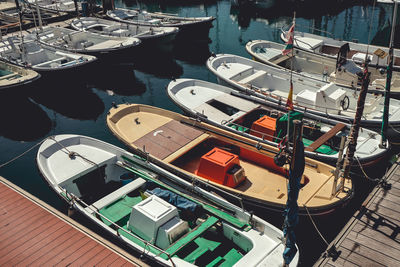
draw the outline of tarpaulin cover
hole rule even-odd
[[[200,205],[192,201],[182,197],[168,190],[163,189],[159,188],[155,188],[152,190],[148,190],[149,193],[157,196],[178,208],[179,209],[187,211],[194,212],[193,213],[201,207]]]

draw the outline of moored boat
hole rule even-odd
[[[299,31],[294,31],[294,38],[293,47],[332,58],[336,58],[340,48],[347,43],[349,47],[349,53],[347,53],[347,58],[351,59],[357,63],[362,64],[364,61],[368,52],[369,67],[374,68],[381,68],[385,69],[388,61],[389,51],[389,47],[385,47],[341,40],[330,37]],[[400,49],[394,49],[393,52],[394,57],[393,70],[396,71],[400,71]],[[282,31],[280,36],[283,41],[286,42],[286,31]]]
[[[169,14],[147,12],[147,11],[139,9],[130,9],[116,8],[116,9],[107,11],[107,16],[117,21],[128,23],[135,25],[153,26],[164,27],[179,27],[179,35],[177,36],[185,37],[189,36],[195,39],[203,39],[204,37],[208,37],[209,30],[212,26],[212,22],[215,18],[211,16],[207,17],[181,17]]]
[[[107,124],[112,133],[134,151],[144,150],[152,160],[179,174],[184,176],[191,181],[201,180],[232,194],[241,196],[245,205],[258,207],[276,211],[283,211],[286,201],[287,169],[274,164],[274,156],[279,152],[277,148],[245,137],[173,112],[145,105],[131,104],[123,104],[111,109],[107,117]],[[305,215],[305,209],[314,214],[325,214],[333,211],[347,202],[352,196],[352,183],[350,179],[341,180],[344,186],[337,190],[333,167],[311,159],[307,159],[303,179],[303,184],[298,201],[300,213]],[[223,195],[231,200],[230,195]]]
[[[26,38],[22,39],[16,35],[2,40],[0,43],[0,58],[5,61],[15,64],[22,67],[28,67],[42,74],[46,73],[63,71],[63,70],[79,68],[84,66],[97,60],[94,56],[68,52],[42,45],[34,40],[30,40]]]
[[[76,1],[76,8],[75,6],[75,2],[70,0],[26,0],[23,2],[25,2],[32,8],[34,8],[38,7],[38,8],[48,12],[57,13],[61,13],[76,14],[76,13],[77,8],[79,12],[82,11],[82,6],[80,1]]]
[[[282,266],[282,255],[285,247],[282,241],[282,231],[254,215],[250,214],[226,201],[191,184],[138,156],[112,145],[93,138],[77,135],[58,135],[49,137],[41,144],[36,157],[37,165],[42,175],[53,190],[69,204],[107,232],[142,254],[163,265],[170,266],[217,266],[222,264],[232,266]],[[298,262],[298,251],[289,266],[296,266]]]
[[[49,46],[55,49],[59,49],[75,53],[80,53],[92,55],[97,57],[121,55],[129,52],[135,50],[138,45],[141,45],[141,41],[137,38],[129,37],[103,36],[95,33],[79,31],[60,27],[53,27],[49,26],[37,30],[30,35],[29,38],[34,40],[38,40],[40,44]]]
[[[363,69],[351,59],[347,59],[345,55],[345,50],[337,56],[340,60],[327,57],[299,49],[294,49],[293,54],[284,55],[281,53],[286,45],[264,40],[255,40],[246,43],[246,49],[249,54],[258,61],[280,68],[291,69],[298,74],[323,82],[332,82],[341,86],[357,89],[361,89],[361,78]],[[369,68],[370,76],[370,83],[367,91],[373,93],[385,93],[387,71],[381,68]],[[400,73],[394,72],[392,76],[390,97],[400,97]]]
[[[160,27],[136,25],[108,20],[95,17],[83,17],[72,20],[71,27],[77,30],[90,32],[102,35],[120,37],[134,37],[140,39],[145,47],[150,46],[168,50],[172,49],[175,37],[179,30],[177,27]]]
[[[10,88],[22,86],[30,83],[40,78],[40,74],[28,68],[24,68],[19,66],[2,61],[0,61],[0,91],[6,90]]]
[[[347,123],[352,123],[355,115],[359,91],[329,83],[322,82],[281,69],[277,68],[239,56],[223,54],[210,57],[207,61],[207,66],[211,72],[215,74],[220,83],[227,84],[240,91],[254,95],[270,102],[285,106],[290,87],[290,77],[292,74],[293,88],[293,98],[294,110]],[[363,117],[361,121],[361,127],[368,128],[377,131],[381,128],[384,105],[384,97],[381,95],[367,94],[364,106]],[[392,99],[390,103],[389,112],[389,122],[388,135],[390,139],[394,140],[399,138],[398,132],[400,131],[400,100]]]
[[[177,79],[169,83],[167,90],[169,97],[183,110],[191,116],[225,129],[276,147],[286,135],[288,120],[287,111],[281,107],[270,102],[241,93],[231,88],[204,81],[192,79]],[[297,112],[293,112],[290,117],[303,120],[303,142],[305,146],[305,156],[331,164],[336,164],[342,135],[348,137],[350,133],[350,125],[322,118],[318,118]],[[358,138],[358,143],[355,154],[357,167],[375,165],[380,161],[386,159],[389,149],[380,147],[380,137],[377,133],[367,129],[361,128]],[[347,147],[343,151],[346,153]]]

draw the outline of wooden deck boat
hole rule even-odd
[[[33,40],[39,40],[40,43],[44,45],[49,46],[55,49],[59,49],[75,53],[89,54],[97,57],[101,57],[107,55],[114,56],[117,54],[124,54],[134,50],[142,42],[137,38],[129,37],[104,36],[89,32],[85,32],[59,27],[54,27],[48,26],[34,32],[27,37]]]
[[[282,254],[285,248],[282,239],[282,232],[267,222],[218,197],[195,186],[151,163],[116,146],[88,137],[76,135],[58,135],[49,137],[41,144],[36,157],[38,167],[42,175],[53,190],[69,204],[107,232],[143,255],[164,266],[282,266],[283,261]],[[299,253],[297,252],[290,266],[297,266]]]
[[[165,110],[145,105],[129,104],[123,104],[116,108],[112,108],[107,117],[107,124],[112,133],[132,149],[138,151],[143,149],[150,157],[154,161],[185,177],[191,181],[202,180],[235,195],[241,196],[245,205],[278,211],[283,211],[287,197],[287,168],[275,165],[273,158],[277,153],[279,149],[258,142],[211,125]],[[350,179],[343,180],[344,187],[337,191],[336,180],[333,174],[333,167],[315,160],[307,159],[303,179],[303,184],[298,201],[300,213],[305,214],[305,205],[311,214],[323,214],[333,211],[347,202],[352,196],[352,183]],[[230,195],[222,195],[231,200]]]
[[[22,67],[29,67],[42,74],[81,67],[96,61],[98,59],[93,56],[68,52],[42,45],[34,40],[29,40],[25,38],[23,42],[19,36],[14,36],[2,40],[0,43],[0,58],[5,61],[15,64]]]
[[[362,68],[351,59],[344,59],[338,67],[335,59],[307,51],[298,49],[294,49],[293,57],[292,54],[284,55],[280,52],[284,49],[285,45],[269,41],[260,40],[256,40],[246,43],[246,49],[249,54],[258,61],[280,68],[292,70],[301,75],[323,82],[332,82],[341,86],[360,89],[361,87],[361,82],[359,78],[362,73]],[[372,67],[367,70],[370,72],[370,84],[368,90],[372,93],[384,93],[386,85],[386,71],[381,68]],[[400,72],[394,72],[392,76],[391,87],[391,97],[400,97]]]
[[[7,89],[22,86],[30,83],[40,78],[40,74],[30,69],[17,66],[18,65],[11,64],[0,60],[0,91],[7,90]]]
[[[112,21],[95,17],[83,17],[72,20],[71,27],[80,31],[85,31],[108,36],[123,37],[134,37],[139,39],[143,42],[142,46],[149,46],[168,50],[172,50],[175,37],[179,30],[177,27],[160,27],[136,25],[120,22]]]
[[[357,63],[361,64],[364,62],[367,51],[369,51],[368,57],[370,61],[368,65],[372,68],[381,68],[385,69],[388,61],[388,54],[389,48],[385,47],[352,42],[346,41],[304,32],[296,31],[294,33],[294,47],[300,49],[323,55],[332,58],[336,58],[340,47],[347,43],[350,45],[350,51],[348,54],[348,59],[351,59]],[[394,49],[394,54],[393,71],[400,71],[400,49]],[[286,31],[282,31],[280,36],[283,41],[286,42]]]
[[[170,82],[167,88],[167,93],[172,100],[189,115],[222,128],[245,136],[272,146],[276,146],[286,134],[287,122],[287,111],[269,102],[243,94],[231,88],[204,81],[192,79],[178,79]],[[306,156],[335,166],[338,159],[338,153],[342,136],[348,136],[350,132],[350,125],[320,118],[316,119],[306,113],[303,119],[303,142],[306,148],[304,152]],[[358,160],[363,166],[374,165],[386,158],[389,148],[380,148],[380,135],[370,130],[361,128],[358,138],[358,143],[355,155],[358,159],[355,166],[359,167]],[[301,119],[304,115],[300,113],[291,113],[295,117]],[[344,151],[346,154],[347,147]]]
[[[179,27],[179,32],[178,36],[185,37],[188,35],[196,39],[201,39],[206,36],[208,37],[209,30],[212,26],[212,21],[216,18],[211,16],[209,17],[180,17],[168,14],[158,13],[153,13],[138,9],[130,9],[116,8],[116,9],[107,11],[107,16],[114,20],[122,22],[129,23],[135,25],[151,26],[166,27]]]
[[[219,54],[208,59],[206,64],[210,71],[216,75],[219,83],[227,84],[243,92],[254,95],[270,102],[285,106],[290,87],[290,71],[280,69],[245,58],[234,55],[223,54]],[[332,83],[320,82],[310,78],[293,73],[293,100],[295,110],[305,113],[309,113],[314,115],[347,123],[352,123],[355,115],[359,91],[352,90],[346,87],[340,87]],[[384,106],[384,97],[380,95],[367,94],[365,102],[363,116],[360,126],[371,129],[375,131],[380,131]],[[400,101],[395,99],[390,100],[389,115],[389,121],[388,136],[392,141],[399,138],[398,132],[400,131]]]

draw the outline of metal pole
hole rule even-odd
[[[294,168],[295,158],[296,152],[298,148],[297,147],[297,140],[302,138],[302,122],[299,120],[294,120],[293,123],[294,128],[293,133],[293,142],[292,155],[290,167],[290,169],[292,172]]]
[[[38,6],[37,0],[35,0],[36,9],[38,16],[39,28],[42,32],[43,28],[41,14],[39,8],[39,4]]]
[[[384,110],[381,131],[381,142],[380,146],[384,148],[387,146],[387,137],[386,139],[388,124],[388,119],[390,96],[391,82],[392,78],[393,58],[393,52],[394,34],[396,23],[397,10],[398,2],[396,1],[395,0],[394,5],[392,19],[392,24],[390,40],[389,45],[389,50],[387,70],[386,86],[385,91],[384,98],[385,96],[384,103]]]

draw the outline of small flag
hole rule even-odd
[[[289,110],[294,110],[293,103],[293,84],[291,80],[290,84],[290,88],[289,93],[287,98],[286,107]]]
[[[295,24],[293,21],[293,24],[287,33],[286,38],[287,40],[285,48],[282,50],[282,54],[285,55],[286,55],[292,51],[293,50],[293,46],[294,32]]]

